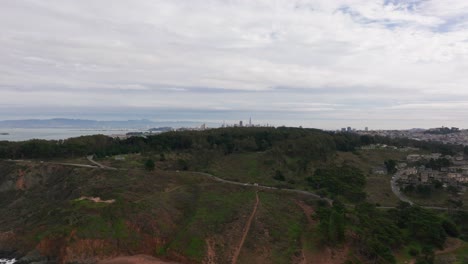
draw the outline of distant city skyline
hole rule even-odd
[[[211,122],[248,120],[251,115],[253,120],[274,125],[299,126],[326,129],[338,129],[349,126],[364,129],[388,129],[427,128],[443,126],[468,127],[468,2],[464,0],[417,0],[413,1],[393,0],[267,0],[213,0],[109,1],[77,0],[73,1],[3,0],[0,12],[0,119],[51,118],[61,117],[106,120],[140,119]]]
[[[350,120],[339,123],[338,127],[326,120],[318,121],[319,125],[315,126],[298,124],[285,121],[282,123],[278,120],[256,120],[252,121],[252,118],[235,120],[216,120],[202,119],[198,120],[180,119],[157,119],[141,118],[119,119],[104,119],[82,118],[70,118],[64,117],[54,118],[44,117],[42,118],[6,119],[0,119],[0,129],[4,127],[3,122],[6,121],[25,121],[30,120],[35,121],[39,120],[46,121],[57,119],[61,119],[83,121],[89,121],[122,123],[129,122],[127,126],[120,126],[120,128],[131,128],[135,126],[134,124],[143,124],[145,120],[156,123],[152,125],[151,123],[140,127],[161,126],[159,125],[165,126],[173,124],[177,127],[198,127],[202,126],[207,128],[228,127],[232,127],[237,126],[241,127],[258,126],[272,126],[276,127],[283,126],[301,127],[308,128],[315,128],[327,130],[333,130],[345,132],[360,130],[361,131],[384,130],[390,130],[394,129],[401,130],[416,129],[420,128],[424,129],[446,127],[450,128],[455,126],[442,125],[426,127],[422,126],[400,127],[376,127],[360,126],[360,123],[356,126],[349,126]],[[468,129],[463,127],[458,127],[461,129]],[[79,128],[75,124],[74,128]],[[25,128],[28,126],[19,126]],[[92,127],[86,126],[85,128],[90,128]],[[338,122],[336,119],[332,121]],[[93,127],[97,127],[93,123]]]

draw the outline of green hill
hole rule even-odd
[[[372,169],[388,160],[402,160],[407,154],[395,149],[361,150],[361,146],[382,142],[399,146],[419,146],[422,152],[435,150],[458,151],[457,146],[450,147],[429,143],[329,133],[317,130],[292,128],[233,128],[202,131],[171,132],[145,138],[113,139],[103,136],[82,137],[63,141],[0,142],[0,149],[0,207],[0,255],[26,256],[23,263],[33,262],[34,257],[45,263],[89,263],[114,257],[143,254],[183,263],[261,263],[398,263],[414,259],[421,263],[430,263],[439,256],[436,250],[443,249],[446,241],[461,241],[450,256],[461,264],[466,259],[467,215],[464,211],[436,211],[400,203],[390,190],[390,176],[373,174]],[[82,157],[95,154],[99,167]]]

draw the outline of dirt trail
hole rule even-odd
[[[206,261],[204,261],[204,263],[209,264],[216,264],[216,258],[215,245],[214,241],[210,239],[206,239],[205,241],[207,246],[207,252]]]
[[[309,223],[309,224],[314,225],[317,223],[312,217],[315,213],[314,209],[310,206],[306,204],[302,201],[297,201],[296,203],[303,211]]]
[[[117,168],[106,166],[94,160],[94,156],[93,155],[89,155],[88,157],[87,155],[87,160],[96,166],[102,169],[114,170],[118,170]]]
[[[97,203],[108,203],[108,204],[116,202],[115,201],[115,199],[107,200],[103,200],[99,197],[89,197],[83,196],[78,199],[79,201],[83,200],[87,200]]]
[[[178,264],[175,262],[171,262],[158,259],[151,256],[143,255],[137,255],[135,256],[123,256],[97,262],[99,263],[97,264]]]
[[[180,186],[176,186],[167,190],[165,190],[165,193],[170,193],[179,189],[183,187],[185,187],[185,185],[178,185]]]
[[[435,251],[435,254],[438,255],[443,254],[450,253],[456,250],[462,246],[463,244],[461,240],[454,238],[447,238],[446,243],[445,241],[444,249]]]
[[[310,228],[316,224],[316,222],[312,217],[313,214],[314,216],[314,209],[310,206],[306,204],[302,201],[296,201],[296,203],[303,211],[307,219],[309,224],[309,228]],[[309,254],[306,254],[304,247],[301,251],[302,251],[300,264],[305,264],[309,263],[308,260],[310,257],[306,256]],[[304,238],[303,236],[301,237],[302,243],[304,243]]]
[[[242,248],[248,233],[250,229],[251,224],[253,220],[257,210],[259,202],[258,192],[256,192],[256,202],[253,209],[252,213],[248,220],[243,233],[242,238],[239,245],[236,249],[234,255],[232,259],[232,264],[236,264],[241,250]]]

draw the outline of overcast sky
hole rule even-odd
[[[251,119],[256,122],[324,128],[354,127],[387,128],[433,127],[442,125],[468,127],[468,1],[464,0],[316,0],[312,1],[302,0],[107,0],[2,0],[0,4],[0,119],[64,117],[116,120],[142,118],[157,120],[189,120],[212,121]]]

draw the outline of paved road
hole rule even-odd
[[[397,184],[397,182],[401,175],[401,173],[402,172],[398,171],[392,176],[390,183],[392,191],[401,201],[406,202],[412,205],[414,205],[414,204],[411,200],[401,193],[401,192]]]
[[[49,162],[39,161],[40,164],[49,164],[58,165],[69,166],[85,168],[97,168],[99,169],[100,167],[92,165],[81,164],[71,163],[50,162]],[[22,163],[33,163],[33,161],[27,160],[14,160],[8,159],[10,160],[6,160],[6,161]]]
[[[215,176],[211,174],[202,172],[190,171],[188,172],[192,173],[202,175],[210,178],[216,181],[229,184],[241,186],[247,186],[254,187],[259,189],[272,190],[277,190],[287,192],[296,193],[309,196],[325,201],[331,205],[334,202],[330,199],[325,197],[321,197],[321,196],[314,193],[302,190],[292,189],[286,189],[268,186],[260,185],[256,183],[252,184],[253,183],[244,183],[226,180]]]
[[[102,169],[117,170],[118,170],[117,168],[106,166],[100,163],[99,163],[93,159],[94,157],[94,155],[90,155],[88,156],[87,157],[88,161],[96,165],[97,166]]]
[[[326,202],[332,206],[333,200],[325,197],[322,197],[314,193],[308,191],[293,189],[285,189],[274,187],[261,185],[254,183],[244,183],[226,180],[215,176],[211,174],[202,172],[190,171],[184,171],[188,172],[201,175],[212,179],[219,182],[233,185],[254,187],[258,189],[273,190],[300,194],[313,197]],[[46,164],[53,164],[78,167],[111,170],[118,170],[118,168],[111,167],[105,166],[95,161],[92,163],[97,165],[95,166],[91,165],[68,163],[46,162],[39,162]],[[397,177],[393,177],[391,183],[395,194],[401,200],[409,203],[413,206],[415,204],[405,197],[399,190],[396,184]],[[430,206],[420,206],[421,208],[437,210],[444,210],[459,211],[468,212],[468,210],[448,208],[444,207]],[[25,160],[7,160],[5,161],[29,163],[33,161]],[[394,209],[397,207],[379,206],[378,209]]]

